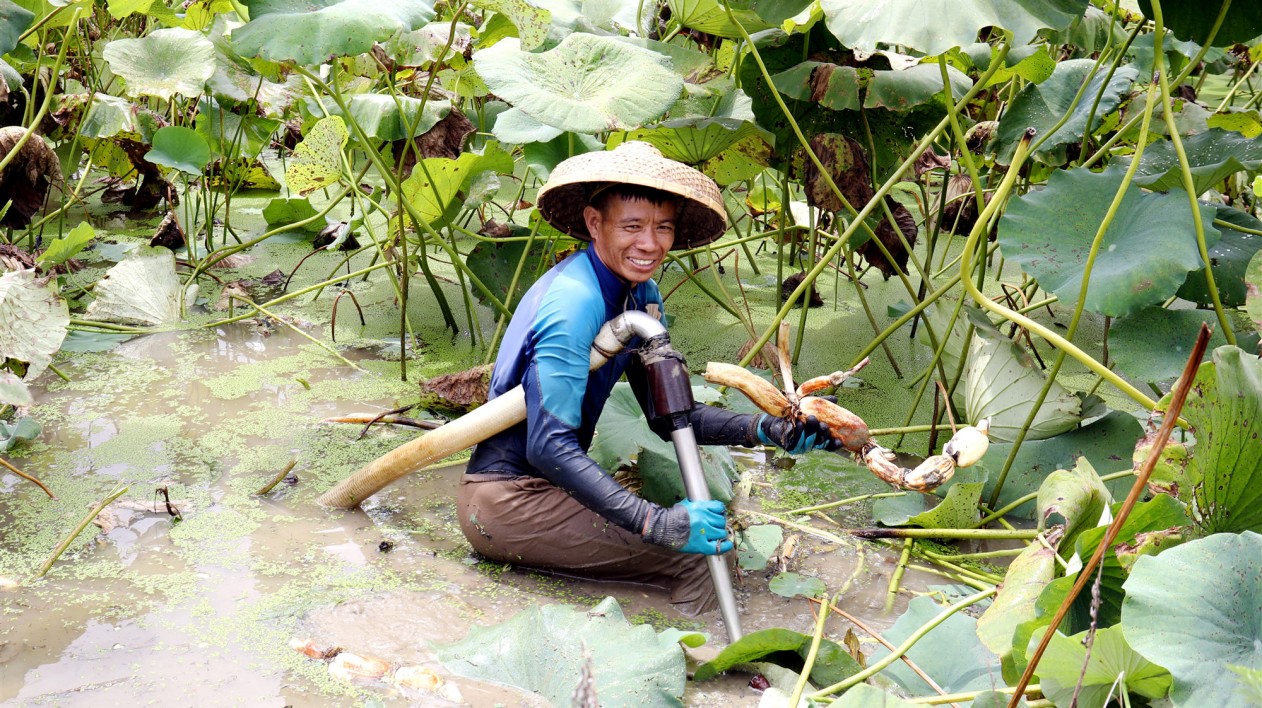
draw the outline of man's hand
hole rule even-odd
[[[686,508],[689,516],[690,533],[687,543],[680,548],[680,552],[712,555],[725,553],[733,548],[733,543],[729,540],[726,527],[725,506],[722,502],[714,500],[704,501],[696,501],[685,499],[677,505]]]
[[[725,505],[719,501],[695,501],[686,499],[671,507],[649,517],[642,537],[648,542],[669,547],[683,552],[710,555],[725,553],[733,548],[733,543],[729,540],[726,528]]]
[[[758,422],[757,431],[759,441],[766,445],[775,445],[794,455],[802,454],[813,449],[833,451],[841,448],[841,442],[833,438],[827,425],[811,415],[802,421],[762,414]]]

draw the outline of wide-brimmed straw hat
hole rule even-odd
[[[547,183],[539,191],[537,202],[541,216],[559,230],[575,238],[590,240],[583,212],[595,193],[614,183],[631,184],[654,188],[682,198],[676,224],[676,236],[672,250],[687,249],[707,244],[719,237],[727,228],[726,213],[717,183],[698,170],[663,156],[655,146],[641,141],[628,141],[609,151],[591,152],[568,158],[554,168]]]

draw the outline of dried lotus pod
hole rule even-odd
[[[976,426],[968,426],[960,429],[946,444],[943,449],[943,453],[953,459],[956,467],[968,467],[974,464],[982,458],[986,452],[989,444],[988,433],[990,425],[990,418],[985,418]]]

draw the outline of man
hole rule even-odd
[[[653,585],[670,591],[672,602],[687,615],[712,610],[715,601],[704,555],[730,551],[723,503],[684,501],[664,509],[625,489],[587,455],[597,421],[616,381],[625,373],[642,407],[648,411],[645,374],[630,346],[598,370],[588,372],[588,352],[603,323],[630,309],[660,314],[662,299],[652,278],[670,249],[704,246],[726,230],[726,217],[717,185],[698,171],[665,158],[648,143],[628,142],[609,152],[591,153],[568,159],[556,167],[537,198],[541,215],[559,229],[592,245],[560,262],[531,287],[516,310],[500,348],[491,383],[492,399],[520,384],[526,392],[527,420],[477,445],[457,496],[459,521],[473,548],[488,558],[562,574]],[[698,443],[748,446],[775,444],[797,454],[812,448],[837,448],[826,426],[813,419],[801,424],[765,415],[738,414],[699,404],[688,415]],[[653,426],[658,435],[669,436],[668,428]]]

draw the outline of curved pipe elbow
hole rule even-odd
[[[644,339],[668,335],[665,326],[656,318],[644,312],[638,311],[627,311],[610,320],[603,325],[593,342],[590,354],[590,365],[592,369],[598,368],[618,353],[637,336]]]

